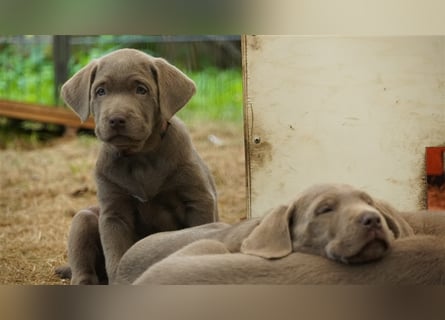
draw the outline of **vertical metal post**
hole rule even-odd
[[[61,104],[60,97],[60,89],[63,84],[68,78],[68,63],[70,56],[70,36],[62,35],[55,35],[53,38],[53,51],[55,83],[54,92],[54,100],[57,106]]]

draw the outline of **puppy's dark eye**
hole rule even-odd
[[[106,92],[104,88],[100,87],[97,89],[96,90],[96,95],[98,96],[102,96],[106,94]]]
[[[137,94],[144,95],[148,93],[147,87],[146,89],[144,86],[137,86],[136,91]]]

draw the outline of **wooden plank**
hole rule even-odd
[[[64,108],[56,107],[52,107],[20,102],[5,100],[0,100],[0,116],[11,118],[55,124],[76,128],[94,129],[95,125],[93,118],[89,118],[86,122],[82,123],[75,113],[72,111]]]

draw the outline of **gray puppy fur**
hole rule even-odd
[[[379,261],[356,265],[341,264],[319,256],[305,253],[295,252],[283,258],[272,260],[240,253],[230,253],[222,242],[211,240],[202,240],[194,242],[154,265],[133,282],[138,285],[149,284],[201,285],[206,284],[239,284],[332,285],[445,285],[445,237],[418,235],[395,240],[390,254]]]
[[[231,253],[222,241],[212,240],[202,240],[196,241],[182,248],[149,268],[138,278],[132,283],[137,284],[308,284],[339,285],[445,285],[445,211],[421,211],[419,212],[403,212],[398,215],[408,222],[412,228],[414,233],[397,239],[393,242],[391,252],[385,258],[375,262],[357,265],[340,264],[316,255],[294,252],[281,259],[271,260],[239,253]]]

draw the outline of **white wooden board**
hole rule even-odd
[[[445,36],[393,37],[319,37],[285,36],[243,36],[243,52],[245,99],[246,150],[248,161],[248,187],[250,216],[261,216],[265,210],[278,204],[286,202],[299,192],[314,183],[333,182],[349,183],[366,190],[371,194],[389,201],[402,210],[423,208],[425,203],[424,158],[425,146],[445,145]]]

